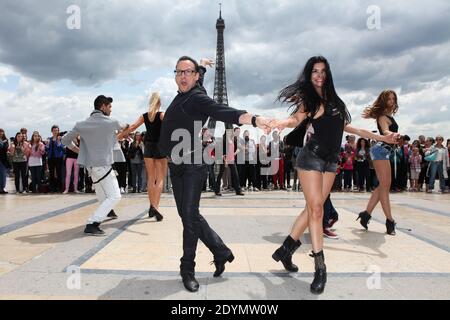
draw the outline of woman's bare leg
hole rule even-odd
[[[298,240],[305,231],[308,226],[308,203],[294,222],[292,227],[290,236],[295,240]],[[331,189],[333,186],[334,180],[337,176],[333,173],[327,173],[323,175],[322,194],[322,208],[325,201],[330,193]],[[300,169],[297,174],[300,176]],[[303,189],[303,184],[302,187]]]
[[[308,220],[308,227],[310,232],[313,252],[320,252],[323,248],[323,205],[332,187],[335,177],[334,173],[323,173],[312,171],[300,171],[300,181],[304,181],[302,185],[303,190],[307,204]]]
[[[163,189],[164,184],[164,180],[167,172],[167,160],[165,159],[158,159],[156,160],[155,161],[155,182],[153,186],[154,198],[154,206],[157,210],[159,208],[160,200]]]
[[[390,161],[386,160],[375,160],[373,162],[379,182],[379,186],[377,188],[379,200],[381,203],[383,211],[387,219],[393,221],[391,211],[389,195],[391,184],[391,170]],[[370,213],[372,211],[367,211]]]
[[[292,227],[290,235],[294,240],[298,240],[304,232],[308,226],[308,205],[306,205],[304,210],[300,214],[295,221]],[[323,175],[323,181],[322,194],[323,198],[322,205],[323,207],[323,203],[327,198],[333,185],[335,178],[335,173],[327,173]],[[300,178],[300,171],[298,171],[298,175]]]
[[[155,200],[153,191],[153,187],[155,182],[156,177],[155,176],[155,160],[151,158],[145,158],[145,163],[147,174],[147,194],[149,199],[150,205],[156,206],[155,205]]]
[[[366,211],[370,214],[371,214],[378,203],[379,201],[379,197],[380,189],[378,185],[375,190],[374,188],[368,203],[366,207]]]

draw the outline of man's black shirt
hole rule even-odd
[[[203,86],[203,76],[206,71],[206,68],[200,68],[200,75],[198,83],[189,91],[185,93],[179,92],[166,111],[163,119],[158,147],[161,153],[166,156],[171,157],[172,151],[175,146],[182,141],[182,138],[176,141],[171,141],[172,133],[177,129],[184,129],[189,132],[190,146],[190,152],[197,151],[195,146],[200,146],[201,153],[201,142],[200,131],[210,116],[226,123],[239,124],[239,117],[243,114],[248,113],[244,110],[238,110],[216,102],[208,96]],[[198,121],[197,129],[193,124]],[[180,153],[181,157],[184,154]]]

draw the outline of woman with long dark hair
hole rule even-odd
[[[314,279],[310,287],[311,293],[318,294],[323,292],[327,277],[323,249],[323,207],[334,182],[340,148],[344,131],[361,136],[389,142],[394,140],[394,133],[388,137],[377,135],[363,129],[358,129],[350,126],[351,117],[344,103],[336,93],[329,64],[325,57],[317,56],[309,59],[296,82],[281,90],[278,99],[282,102],[289,102],[294,109],[290,117],[284,120],[276,120],[272,121],[272,127],[277,127],[280,131],[287,127],[294,128],[308,118],[314,129],[314,133],[298,155],[296,161],[296,166],[307,205],[295,221],[290,234],[284,241],[283,245],[276,250],[272,256],[277,261],[281,260],[286,270],[296,272],[299,268],[292,263],[292,255],[301,244],[299,239],[308,226],[311,235],[312,247],[312,256],[315,262],[315,272]]]
[[[386,224],[387,234],[391,235],[395,235],[395,222],[392,216],[389,195],[391,184],[391,170],[390,155],[393,151],[393,145],[380,141],[370,148],[370,155],[375,169],[379,184],[374,190],[370,198],[365,211],[360,212],[358,217],[362,226],[367,230],[369,222],[371,218],[371,214],[379,201],[386,217]],[[371,107],[366,107],[362,114],[363,118],[376,120],[379,133],[385,136],[390,136],[398,133],[398,126],[393,116],[398,111],[397,96],[393,90],[383,90]]]
[[[134,135],[133,140],[134,140],[131,145],[128,154],[130,158],[131,165],[132,181],[131,181],[133,188],[133,193],[140,193],[142,189],[142,173],[144,162],[144,144],[142,139],[142,135],[140,132],[136,131]]]
[[[18,131],[15,136],[13,144],[11,144],[8,151],[12,156],[12,160],[14,172],[16,193],[20,193],[27,192],[28,188],[27,169],[27,161],[30,150],[29,144],[24,140],[24,135]],[[20,188],[20,182],[22,182],[22,191]]]

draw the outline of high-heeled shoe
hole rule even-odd
[[[151,205],[149,212],[149,217],[153,217],[154,216],[158,222],[163,220],[163,216],[162,215],[156,208]],[[150,210],[152,210],[153,214],[151,216],[150,214]]]
[[[368,224],[371,218],[371,215],[366,211],[362,211],[364,212],[360,212],[358,218],[357,217],[356,221],[361,218],[360,223],[366,230],[368,230]]]
[[[389,219],[386,219],[386,224],[387,234],[390,235],[396,235],[395,228],[396,224],[394,220],[390,221]]]

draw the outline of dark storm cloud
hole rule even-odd
[[[429,3],[409,2],[402,5],[389,3],[375,3],[380,8],[381,18],[381,28],[377,30],[368,30],[366,23],[368,16],[366,9],[374,2],[365,2],[358,2],[356,7],[348,2],[330,5],[322,3],[321,11],[318,6],[304,10],[287,8],[279,19],[268,24],[266,19],[250,29],[241,32],[237,37],[243,37],[241,53],[227,57],[232,67],[242,71],[229,76],[231,83],[239,82],[238,90],[242,95],[249,91],[262,94],[274,88],[279,88],[294,80],[310,56],[321,54],[329,59],[337,87],[349,90],[380,90],[387,87],[401,88],[406,92],[416,89],[422,82],[433,81],[449,75],[450,55],[450,33],[449,4],[442,1],[433,1]],[[265,39],[260,35],[268,35]],[[291,27],[284,28],[285,24]]]
[[[184,44],[189,43],[190,51],[203,41],[214,42],[214,33],[199,34],[200,28],[190,28],[190,24],[196,26],[194,22],[204,20],[199,11],[194,9],[190,12],[185,12],[165,2],[136,2],[131,5],[124,2],[106,1],[44,1],[39,3],[30,1],[17,1],[15,2],[1,2],[0,9],[3,13],[0,23],[0,62],[11,65],[20,72],[37,80],[46,81],[69,79],[81,84],[93,84],[113,78],[119,74],[145,67],[153,67],[175,63],[173,57],[182,54]],[[66,21],[69,16],[65,11],[72,4],[80,5],[81,13],[81,30],[69,30],[66,26]],[[190,34],[193,38],[187,38],[186,33]]]
[[[224,1],[223,15],[226,22],[225,36],[228,89],[238,96],[255,95],[275,96],[277,91],[295,79],[310,56],[321,54],[329,58],[337,88],[345,90],[367,90],[375,92],[387,87],[400,88],[406,91],[418,89],[425,82],[437,80],[449,75],[450,55],[450,7],[447,1],[381,1],[236,1]],[[168,69],[172,67],[177,57],[187,53],[199,58],[204,55],[214,56],[216,43],[215,24],[218,9],[217,3],[210,1],[136,1],[131,4],[121,1],[55,1],[3,1],[0,5],[2,16],[0,23],[0,62],[12,66],[21,73],[41,81],[69,79],[78,84],[92,85],[144,67]],[[73,4],[80,5],[82,17],[81,31],[66,29],[66,8]],[[366,23],[369,15],[366,11],[371,4],[380,7],[381,25],[380,30],[368,30]],[[272,105],[273,99],[267,98],[267,103],[261,102],[261,107]]]

